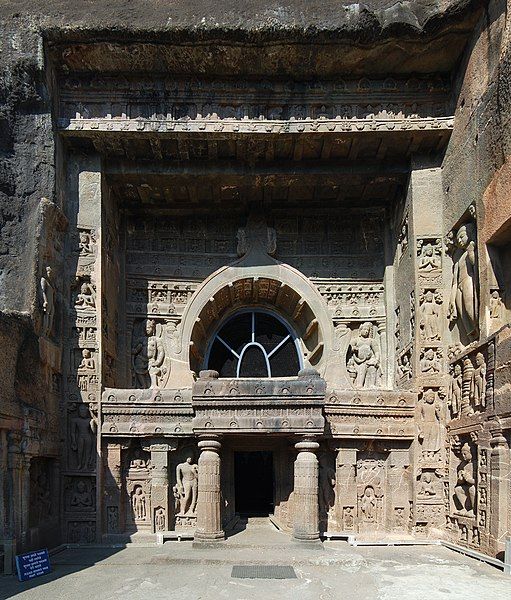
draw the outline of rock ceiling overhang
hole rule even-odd
[[[450,72],[456,64],[485,3],[481,0],[450,0],[440,3],[417,0],[413,2],[397,3],[384,0],[368,0],[363,4],[333,0],[290,0],[283,6],[264,0],[252,0],[240,10],[239,3],[224,2],[213,7],[177,0],[170,5],[150,0],[141,6],[136,2],[131,3],[129,22],[121,20],[115,7],[120,0],[113,0],[100,11],[83,14],[74,2],[72,25],[61,25],[51,14],[51,1],[41,8],[36,0],[32,10],[45,35],[50,60],[58,71],[65,73],[92,72],[115,73],[176,73],[195,75],[272,77],[276,75],[305,78],[335,77],[349,72],[352,76],[381,74]],[[66,10],[59,1],[59,14]]]

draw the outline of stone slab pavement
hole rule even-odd
[[[351,547],[344,541],[325,542],[322,546],[310,548],[290,542],[287,535],[272,529],[270,525],[260,525],[233,537],[217,548],[197,549],[189,542],[168,542],[163,546],[135,544],[117,548],[76,548],[64,550],[52,557],[53,572],[32,582],[20,583],[12,576],[0,577],[0,599],[39,600],[262,600],[479,600],[511,599],[511,578],[495,568],[440,546],[379,546]],[[297,579],[238,579],[231,577],[232,565],[293,565]]]

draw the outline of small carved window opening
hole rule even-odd
[[[263,378],[296,376],[302,365],[298,342],[296,336],[288,325],[282,319],[271,313],[260,310],[246,310],[237,313],[221,326],[213,338],[205,361],[207,368],[218,371],[221,377],[246,378]]]

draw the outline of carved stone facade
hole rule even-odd
[[[16,373],[5,375],[10,396],[0,422],[1,485],[4,492],[5,551],[62,543],[120,543],[132,538],[189,535],[198,543],[220,542],[243,514],[266,514],[298,541],[317,542],[326,533],[370,538],[445,539],[498,556],[511,529],[510,475],[511,405],[509,391],[511,238],[505,237],[511,217],[500,212],[492,235],[482,197],[450,202],[453,146],[464,133],[455,125],[463,116],[457,81],[461,47],[448,65],[433,56],[426,68],[368,67],[327,72],[326,59],[318,59],[314,74],[300,82],[298,71],[276,70],[264,60],[259,66],[240,56],[239,71],[228,76],[161,56],[173,44],[133,43],[134,64],[127,63],[121,47],[94,39],[85,45],[71,33],[44,40],[55,149],[55,201],[40,200],[27,324],[11,329],[0,320],[2,340],[15,339],[18,354],[5,362]],[[143,59],[162,69],[143,69]],[[465,22],[467,39],[475,24]],[[206,51],[197,45],[194,60]]]

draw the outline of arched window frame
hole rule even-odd
[[[204,369],[208,368],[211,350],[215,341],[217,339],[233,353],[238,359],[236,371],[236,378],[240,378],[239,375],[242,356],[250,346],[256,346],[260,348],[266,360],[268,377],[272,377],[269,360],[288,339],[292,340],[294,344],[299,364],[299,368],[303,369],[303,357],[300,344],[300,340],[291,324],[276,312],[265,308],[252,308],[246,307],[235,311],[222,319],[214,331],[208,343],[204,361]],[[255,313],[266,314],[271,316],[278,320],[288,331],[288,335],[268,354],[262,345],[254,341],[254,329]],[[240,353],[236,353],[218,334],[226,324],[240,315],[247,313],[252,314],[252,324],[251,341],[246,343]],[[250,377],[243,377],[243,379],[250,379]]]

